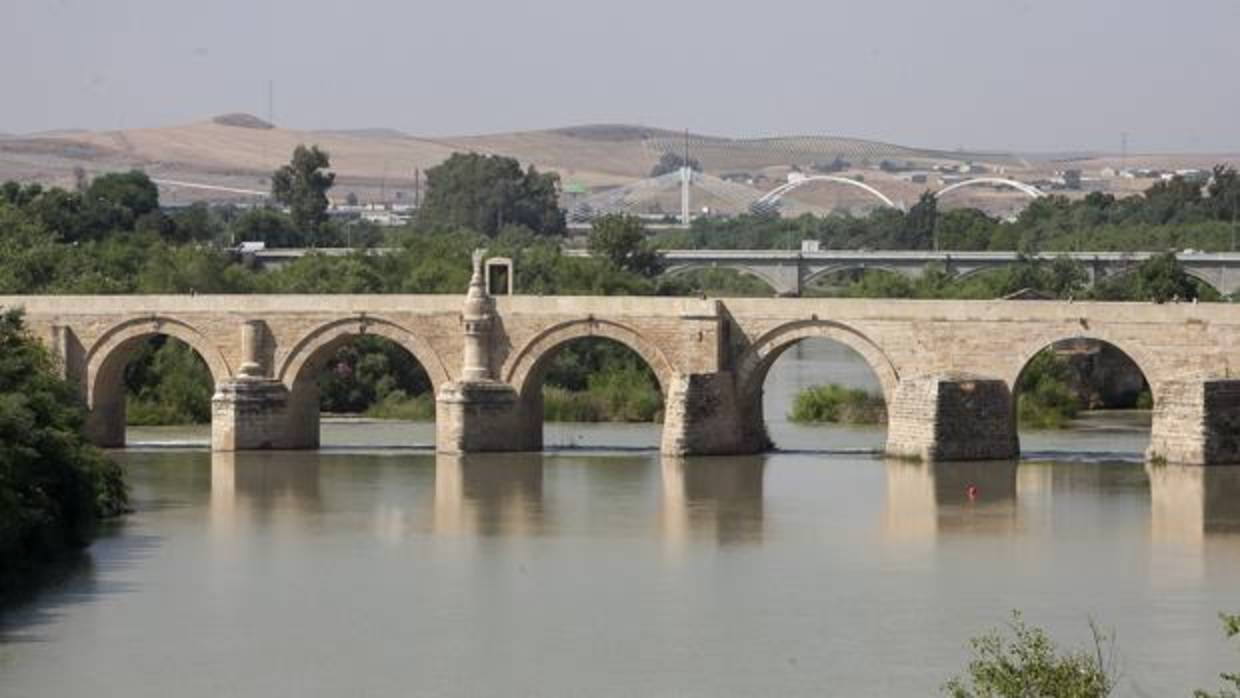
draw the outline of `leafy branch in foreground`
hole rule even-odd
[[[1221,673],[1221,679],[1231,685],[1215,693],[1199,690],[1194,692],[1194,698],[1240,698],[1240,672],[1234,673]],[[1240,636],[1240,615],[1219,614],[1224,626],[1225,635],[1230,639]]]
[[[971,640],[974,658],[969,663],[966,677],[954,677],[943,686],[944,693],[955,698],[1031,698],[1049,696],[1064,698],[1100,698],[1110,695],[1116,684],[1113,636],[1102,633],[1091,620],[1090,625],[1094,647],[1092,652],[1081,650],[1064,651],[1057,647],[1042,629],[1026,625],[1020,613],[1014,610],[1009,625],[1010,638],[996,630]]]

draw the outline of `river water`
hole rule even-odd
[[[1143,415],[1108,415],[1061,433],[1022,433],[1023,462],[927,466],[888,461],[871,453],[883,443],[882,428],[798,427],[783,420],[796,387],[829,381],[873,385],[866,368],[842,350],[805,344],[779,359],[767,384],[767,415],[778,452],[752,457],[674,460],[659,457],[657,426],[548,426],[549,453],[449,458],[432,453],[430,424],[328,423],[322,452],[212,455],[202,446],[205,430],[131,430],[130,439],[143,444],[115,454],[126,468],[136,511],[101,537],[61,580],[0,615],[0,696],[691,696],[930,695],[968,663],[967,639],[1003,623],[1014,608],[1067,644],[1087,643],[1089,618],[1116,634],[1122,696],[1188,695],[1240,661],[1222,637],[1216,612],[1240,609],[1240,469],[1147,468],[1139,461],[1149,433]]]

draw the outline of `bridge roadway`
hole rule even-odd
[[[804,287],[825,276],[839,272],[870,269],[887,271],[916,279],[934,265],[959,278],[1012,265],[1020,258],[1017,252],[828,250],[811,252],[776,250],[664,250],[662,254],[667,264],[666,274],[679,274],[706,268],[732,269],[762,280],[779,296],[799,296]],[[1186,272],[1226,296],[1240,291],[1240,253],[1217,253],[1186,252],[1176,254]],[[1138,264],[1157,253],[1149,252],[1047,252],[1031,256],[1048,261],[1064,255],[1079,262],[1086,268],[1090,284],[1133,271]],[[274,248],[251,253],[263,266],[280,266],[306,254],[311,250]],[[344,256],[354,251],[348,248],[325,248],[316,251],[332,256]],[[589,256],[585,250],[565,249],[565,255]],[[390,248],[374,248],[376,254],[387,254]]]
[[[164,334],[184,341],[203,357],[214,379],[212,445],[217,451],[318,447],[319,437],[317,374],[342,344],[359,335],[385,336],[410,352],[425,367],[437,396],[437,448],[444,453],[539,450],[542,446],[542,381],[551,357],[568,342],[587,337],[607,337],[633,349],[653,369],[665,397],[662,451],[675,455],[753,453],[767,448],[761,399],[764,379],[775,358],[798,341],[813,337],[837,341],[859,352],[877,376],[890,411],[887,450],[894,455],[933,460],[1007,459],[1018,454],[1013,392],[1020,373],[1036,353],[1062,339],[1087,338],[1109,342],[1130,355],[1150,382],[1155,402],[1150,456],[1179,463],[1240,462],[1240,382],[1229,375],[1240,362],[1240,305],[830,299],[710,299],[650,297],[489,297],[477,272],[466,295],[0,296],[0,307],[23,307],[32,333],[50,345],[89,408],[88,433],[101,446],[123,446],[125,435],[124,367],[149,337]]]

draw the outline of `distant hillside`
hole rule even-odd
[[[507,155],[544,170],[557,172],[573,190],[597,191],[645,179],[664,153],[683,151],[686,135],[673,130],[626,124],[591,124],[518,132],[426,138],[387,128],[304,131],[280,127],[248,114],[227,114],[195,123],[114,131],[61,131],[0,137],[0,179],[15,179],[70,186],[75,168],[85,169],[89,175],[138,167],[157,179],[209,186],[205,188],[164,184],[168,200],[181,202],[205,198],[243,198],[248,195],[228,190],[267,192],[270,172],[286,162],[297,144],[316,144],[328,151],[338,176],[334,196],[356,193],[363,201],[412,199],[415,171],[429,169],[457,151]],[[876,171],[883,160],[911,163],[920,167],[969,161],[985,163],[1028,177],[1044,176],[1066,166],[1083,167],[1107,160],[1103,155],[1070,166],[1059,160],[995,153],[923,149],[854,138],[811,136],[741,139],[688,134],[690,154],[713,176],[753,176],[748,185],[768,190],[793,170],[818,167],[839,158],[850,162],[852,175],[883,182],[903,198],[915,198],[924,187]],[[1157,157],[1158,161],[1198,167],[1222,160],[1210,155]],[[828,205],[838,196],[830,191],[821,194]],[[1139,159],[1130,155],[1129,164],[1136,167]]]

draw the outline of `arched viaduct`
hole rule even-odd
[[[444,295],[0,297],[0,307],[23,307],[32,333],[50,345],[89,407],[89,435],[102,446],[124,444],[123,368],[144,339],[162,333],[185,341],[203,357],[216,380],[211,444],[219,451],[318,446],[317,371],[343,341],[364,333],[385,336],[411,352],[426,369],[437,393],[437,447],[444,452],[516,451],[542,448],[541,381],[550,356],[567,342],[583,337],[608,337],[633,349],[652,367],[665,396],[663,452],[682,455],[750,453],[766,448],[761,395],[765,374],[779,354],[803,338],[824,337],[847,345],[864,357],[879,379],[889,407],[888,452],[935,461],[1004,458],[1018,454],[1012,392],[1021,371],[1035,353],[1060,340],[1084,337],[1110,342],[1134,359],[1151,385],[1156,406],[1150,455],[1178,463],[1240,462],[1240,382],[1229,375],[1240,363],[1240,307],[1224,304],[1077,303],[1030,301],[929,301],[832,299],[713,299],[634,297],[487,297],[477,282],[466,297]]]
[[[832,250],[809,251],[759,250],[669,250],[662,253],[668,274],[678,274],[705,268],[726,268],[761,279],[780,296],[796,296],[817,279],[838,272],[857,270],[881,270],[914,279],[921,277],[929,268],[940,268],[959,278],[1016,264],[1020,257],[1017,252],[965,251],[939,252],[934,251]],[[1188,274],[1225,295],[1240,292],[1240,254],[1187,252],[1176,255]],[[1091,283],[1130,272],[1156,252],[1066,252],[1035,254],[1034,258],[1049,262],[1061,256],[1078,261],[1085,269]]]

